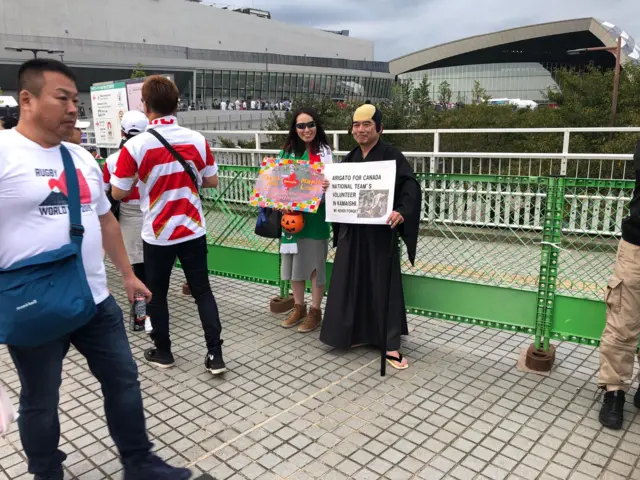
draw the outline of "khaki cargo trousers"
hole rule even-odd
[[[610,278],[605,291],[606,313],[606,326],[602,335],[600,347],[600,366],[598,386],[609,391],[618,390],[628,391],[631,385],[634,365],[634,359],[640,335],[640,247],[621,239],[618,249],[614,273]]]

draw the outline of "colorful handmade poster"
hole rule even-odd
[[[251,198],[251,206],[265,207],[277,209],[315,213],[319,207],[323,193],[322,187],[324,164],[320,162],[311,163],[305,160],[297,160],[277,158],[265,158],[262,162],[258,179]]]

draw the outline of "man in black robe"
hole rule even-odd
[[[405,157],[398,149],[379,140],[382,130],[382,114],[374,105],[366,104],[355,110],[352,127],[353,135],[359,145],[344,158],[343,162],[369,162],[389,160],[396,160],[396,177],[393,210],[386,225],[333,224],[334,241],[337,251],[333,267],[325,313],[320,338],[322,342],[336,348],[345,348],[365,344],[385,348],[388,363],[398,370],[409,367],[407,361],[400,353],[401,335],[408,335],[406,311],[403,293],[398,238],[398,234],[405,241],[410,262],[414,263],[418,236],[421,202],[421,191],[412,169]],[[386,343],[382,341],[385,317],[387,322]]]

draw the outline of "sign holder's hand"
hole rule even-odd
[[[323,178],[322,185],[323,193],[325,193],[328,188],[330,185],[330,184],[329,180],[325,178],[324,180]]]
[[[387,223],[390,224],[390,225],[392,229],[403,223],[404,223],[404,219],[402,215],[399,213],[395,211],[393,211],[390,215],[387,220]]]

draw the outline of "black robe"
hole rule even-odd
[[[399,252],[391,258],[392,229],[387,225],[333,224],[334,244],[337,248],[328,294],[325,313],[320,336],[322,342],[336,348],[347,348],[357,344],[366,344],[382,348],[383,317],[388,314],[386,350],[391,351],[400,349],[401,335],[408,335],[407,318],[402,285],[400,257]],[[421,189],[415,178],[413,170],[402,153],[394,147],[379,141],[364,159],[359,146],[344,158],[343,162],[367,162],[389,160],[396,160],[396,177],[394,201],[394,209],[406,219],[397,229],[407,248],[409,260],[414,264],[418,235],[421,204]],[[396,243],[394,247],[398,251],[400,246]],[[389,298],[389,309],[385,302]]]

